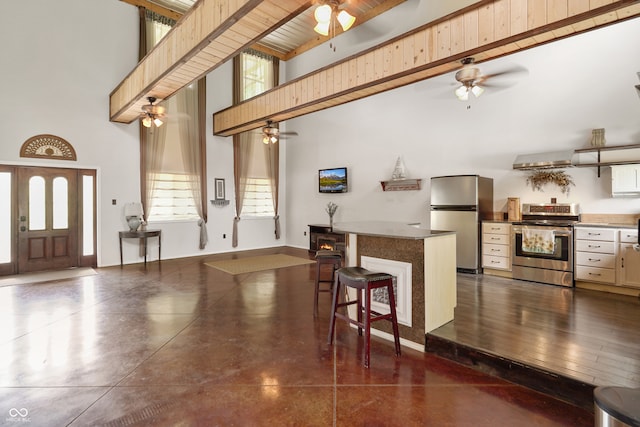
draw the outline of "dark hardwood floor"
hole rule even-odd
[[[362,366],[363,339],[344,322],[338,322],[334,344],[327,345],[330,304],[329,294],[321,294],[318,317],[313,317],[314,264],[232,275],[204,264],[209,261],[278,253],[306,257],[307,250],[288,248],[269,249],[102,268],[92,275],[40,282],[0,286],[0,379],[1,425],[76,426],[468,426],[478,427],[513,426],[557,427],[594,425],[593,407],[580,406],[518,384],[429,353],[405,347],[397,358],[392,343],[377,337],[372,338],[370,370]],[[503,342],[527,355],[529,342],[539,349],[537,359],[553,348],[573,348],[568,344],[560,345],[556,336],[580,329],[582,323],[599,324],[600,328],[586,327],[592,342],[608,340],[600,351],[617,362],[623,353],[606,350],[614,345],[611,330],[600,318],[624,319],[630,325],[632,309],[615,307],[636,302],[590,294],[587,302],[582,302],[582,293],[477,277],[460,275],[460,295],[456,321],[444,328],[492,346]],[[602,314],[581,309],[603,303]],[[506,332],[499,325],[517,324],[520,331]],[[529,305],[533,300],[548,301],[540,307]],[[618,340],[616,346],[630,345],[627,338]],[[532,339],[525,338],[525,329],[535,331]],[[511,293],[520,288],[520,297]]]
[[[593,387],[605,385],[640,387],[640,302],[638,298],[581,289],[560,287],[485,275],[458,274],[458,298],[454,320],[429,334],[427,340],[427,350],[469,365],[476,368],[563,398],[584,407],[592,406]]]

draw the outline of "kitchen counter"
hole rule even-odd
[[[361,221],[359,222],[352,222],[338,223],[334,225],[334,232],[351,233],[361,235],[398,238],[405,239],[422,239],[449,234],[456,234],[452,231],[448,231],[432,230],[405,223],[381,221]]]
[[[334,231],[346,233],[346,266],[359,266],[374,271],[389,273],[395,277],[396,298],[401,344],[424,352],[425,334],[453,320],[456,303],[456,232],[432,230],[398,222],[370,221],[341,223],[334,225]],[[372,333],[389,340],[394,340],[390,327],[386,322],[376,322],[372,327]],[[348,311],[351,318],[355,317],[355,310],[352,306]],[[355,292],[349,289],[350,298],[355,297]]]
[[[627,229],[632,229],[637,230],[638,226],[633,224],[610,223],[594,223],[580,222],[575,224],[575,227],[589,227],[604,228]]]

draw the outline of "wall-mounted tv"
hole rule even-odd
[[[348,182],[347,167],[338,167],[340,168],[324,169],[319,169],[319,193],[344,193],[348,191]]]

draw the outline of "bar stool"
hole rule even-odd
[[[319,292],[331,292],[335,277],[335,272],[341,267],[342,261],[342,254],[340,251],[330,250],[317,250],[315,257],[317,263],[316,268],[314,303],[314,317],[317,317],[318,313],[318,296]],[[329,280],[321,279],[321,270],[323,265],[332,265],[332,270],[331,279]],[[327,289],[320,289],[320,283],[331,283]]]
[[[395,345],[396,356],[400,356],[401,352],[394,294],[393,289],[393,278],[390,274],[375,272],[359,267],[346,267],[338,270],[335,284],[333,290],[332,311],[328,339],[328,344],[332,345],[335,326],[335,319],[340,318],[358,327],[358,334],[362,335],[363,328],[365,333],[364,366],[369,369],[370,361],[370,327],[372,322],[382,320],[388,320],[392,323]],[[373,289],[386,288],[388,293],[390,309],[390,313],[382,314],[371,310],[371,294]],[[357,290],[357,300],[339,303],[339,297],[342,285],[353,288]],[[348,306],[356,303],[357,320],[351,319],[348,314],[348,310],[345,314],[337,312],[338,308]],[[364,292],[364,306],[362,302],[362,292]]]

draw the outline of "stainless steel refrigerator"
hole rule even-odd
[[[493,209],[493,182],[491,178],[481,177],[477,175],[458,175],[454,176],[431,177],[431,204],[430,229],[437,230],[456,231],[456,241],[457,269],[462,272],[477,273],[481,272],[481,220],[489,217]]]

